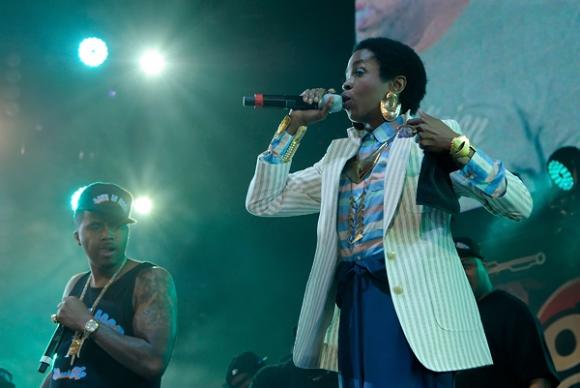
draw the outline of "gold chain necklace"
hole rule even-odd
[[[355,156],[348,161],[345,166],[345,174],[353,183],[357,184],[364,180],[367,177],[378,162],[382,151],[389,143],[385,142],[376,150],[364,159],[360,160]]]
[[[378,162],[383,151],[389,148],[396,136],[395,134],[381,145],[367,157],[359,161],[356,155],[345,164],[345,174],[351,181],[351,195],[349,201],[348,227],[350,234],[348,241],[353,244],[359,241],[363,238],[364,224],[364,214],[366,207],[365,202],[367,189],[370,183],[370,180],[366,182],[358,201],[354,199],[352,184],[358,184],[368,177]]]
[[[350,205],[348,219],[348,226],[350,233],[348,240],[351,245],[359,241],[363,238],[364,222],[364,216],[366,193],[366,186],[363,190],[358,201],[361,204],[357,206],[357,202],[352,194],[352,182],[351,184],[351,196],[349,201]]]
[[[74,335],[68,350],[66,356],[67,357],[71,356],[71,361],[70,365],[72,366],[77,358],[80,358],[80,352],[83,345],[85,341],[88,337],[83,331],[75,331]],[[119,274],[124,267],[127,262],[127,258],[125,257],[123,262],[117,271],[113,275],[99,293],[89,310],[92,315],[96,307],[108,289],[116,279]],[[80,296],[80,300],[83,301],[84,298],[89,286],[90,282],[93,277],[92,272],[91,273],[86,280],[84,287]]]
[[[368,177],[380,159],[383,150],[389,148],[396,136],[395,134],[381,145],[368,156],[363,159],[359,160],[357,155],[346,162],[344,170],[345,174],[353,183],[357,184],[359,183]]]

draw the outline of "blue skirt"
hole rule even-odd
[[[341,262],[337,271],[338,290],[336,303],[341,310],[340,320],[338,358],[340,388],[384,388],[391,387],[412,388],[416,387],[453,388],[453,372],[433,372],[424,367],[416,358],[407,342],[394,309],[387,278],[383,254],[367,259],[354,262]]]

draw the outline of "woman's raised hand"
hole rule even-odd
[[[452,139],[459,135],[450,128],[442,121],[421,111],[420,110],[418,118],[411,119],[407,121],[407,125],[413,128],[413,129],[416,134],[416,140],[422,149],[432,152],[449,152]]]
[[[332,103],[332,99],[328,99],[321,109],[299,110],[294,110],[290,112],[291,122],[289,126],[286,130],[289,133],[293,135],[300,126],[307,126],[316,122],[324,120],[328,116]],[[323,96],[328,93],[337,93],[334,89],[315,88],[311,89],[307,89],[300,94],[302,97],[304,102],[311,104],[317,104],[321,101]]]

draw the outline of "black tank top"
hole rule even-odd
[[[116,361],[90,338],[86,340],[82,348],[80,356],[71,367],[69,358],[65,357],[72,340],[73,332],[67,329],[57,352],[49,387],[53,388],[62,387],[124,388],[128,387],[143,388],[160,388],[160,378],[153,380],[146,380],[123,366]],[[123,335],[133,336],[133,292],[136,278],[141,270],[155,265],[144,261],[123,275],[110,286],[93,312],[95,319],[102,325],[107,325]],[[89,287],[83,301],[86,306],[91,306],[102,289]],[[86,272],[77,282],[71,291],[70,295],[79,297],[90,273]]]

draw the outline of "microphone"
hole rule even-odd
[[[66,329],[62,324],[59,324],[55,330],[45,350],[43,355],[40,360],[40,363],[38,371],[41,373],[45,373],[46,370],[50,365],[53,361],[53,358],[62,339]]]
[[[256,108],[269,107],[284,108],[288,109],[301,110],[322,109],[329,99],[333,100],[329,112],[330,113],[335,113],[341,111],[343,108],[342,96],[335,94],[326,94],[322,97],[321,102],[309,104],[303,101],[302,96],[284,95],[267,95],[258,93],[253,96],[244,96],[242,100],[242,105],[246,107],[253,106]]]

